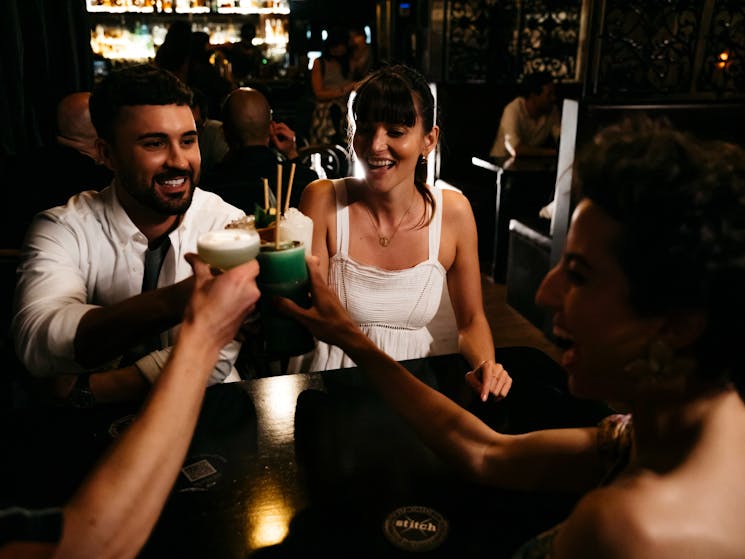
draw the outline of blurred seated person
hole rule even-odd
[[[201,164],[202,174],[209,171],[219,162],[223,159],[228,150],[228,146],[225,140],[222,128],[222,122],[210,117],[207,97],[202,91],[196,88],[191,88],[193,95],[192,111],[199,136],[199,146],[201,157]]]
[[[234,87],[231,74],[225,71],[226,66],[220,65],[219,68],[211,62],[212,56],[215,52],[215,48],[210,43],[210,37],[208,33],[201,31],[194,31],[191,35],[190,54],[186,82],[191,87],[201,90],[207,98],[208,104],[208,115],[220,115],[221,106],[225,98]],[[222,60],[222,54],[216,55],[216,60]]]
[[[149,64],[126,66],[111,73],[96,85],[90,99],[91,117],[98,134],[99,156],[114,173],[112,184],[101,191],[84,191],[72,197],[66,205],[48,209],[34,217],[22,247],[11,330],[17,355],[38,384],[54,390],[54,396],[73,399],[91,392],[96,400],[110,401],[142,398],[159,373],[175,340],[195,277],[183,254],[196,251],[197,236],[204,231],[220,228],[246,214],[213,194],[196,188],[201,170],[196,127],[191,110],[192,91],[172,73]],[[241,379],[234,366],[241,344],[233,341],[224,348],[209,382],[213,384]]]
[[[177,20],[172,22],[169,26],[162,44],[158,48],[155,54],[154,64],[163,69],[171,71],[182,81],[186,82],[189,68],[189,63],[192,39],[192,27],[191,23],[185,20]]]
[[[32,217],[37,213],[50,207],[63,204],[73,195],[83,190],[100,190],[110,184],[114,173],[99,160],[96,144],[97,133],[91,121],[89,106],[90,92],[76,92],[64,96],[57,105],[56,118],[56,137],[54,143],[31,152],[14,160],[10,172],[15,178],[33,184],[33,188],[17,189],[10,193],[10,203],[4,227],[9,230],[3,237],[8,246],[19,246]]]
[[[477,417],[413,375],[369,340],[328,287],[318,265],[311,266],[312,309],[302,309],[286,298],[278,301],[279,307],[299,319],[317,337],[346,351],[387,403],[404,418],[432,450],[475,483],[511,490],[553,492],[580,497],[565,520],[523,544],[512,558],[742,558],[745,545],[745,405],[742,398],[745,364],[742,348],[745,323],[745,151],[735,145],[702,142],[652,121],[615,126],[600,133],[575,162],[574,176],[582,194],[571,220],[562,258],[546,276],[536,294],[537,302],[553,311],[553,333],[563,341],[562,365],[567,371],[569,389],[575,397],[618,403],[630,413],[608,415],[597,426],[543,430],[513,435],[497,432]]]
[[[112,445],[110,449],[64,506],[34,510],[13,507],[0,510],[0,558],[135,557],[149,537],[184,462],[198,418],[208,379],[222,347],[233,339],[242,323],[253,310],[259,295],[255,280],[259,266],[253,261],[216,276],[211,275],[208,265],[192,254],[187,257],[195,272],[193,289],[186,307],[179,337],[161,375],[153,385],[150,395],[136,419]]]
[[[316,172],[297,162],[298,153],[294,133],[286,124],[273,122],[271,108],[265,96],[256,89],[244,87],[233,90],[226,100],[223,109],[223,130],[230,150],[219,164],[201,180],[204,187],[218,194],[227,202],[242,209],[249,214],[253,213],[255,204],[264,207],[264,196],[263,177],[268,179],[271,193],[276,191],[277,165],[282,164],[283,195],[287,192],[292,164],[296,164],[290,203],[290,207],[297,207],[301,193],[307,184],[319,178]]]
[[[365,77],[370,71],[372,67],[372,50],[366,41],[366,35],[363,29],[356,27],[352,27],[349,32],[349,63],[351,76],[354,81],[358,81]]]
[[[522,86],[523,93],[505,106],[501,117],[496,138],[490,152],[490,156],[495,157],[547,156],[556,156],[560,131],[560,113],[556,104],[555,86],[552,75],[548,72],[537,72],[525,76]]]
[[[59,158],[54,162],[62,165],[55,170],[65,169],[63,173],[58,174],[55,187],[59,203],[65,202],[69,196],[83,189],[99,190],[109,185],[113,177],[113,172],[105,166],[99,157],[96,144],[97,134],[92,122],[89,107],[90,92],[77,92],[64,96],[58,104],[56,119],[57,126],[56,149]]]
[[[223,46],[231,66],[233,79],[236,83],[240,84],[250,79],[259,77],[264,58],[261,48],[257,45],[253,45],[253,40],[256,36],[256,25],[251,22],[245,22],[240,29],[240,41]]]
[[[347,138],[347,102],[349,94],[355,87],[350,71],[348,47],[348,34],[337,28],[331,28],[323,45],[321,56],[314,60],[311,72],[311,84],[315,100],[315,105],[311,118],[309,140],[311,144],[334,144],[345,145]]]

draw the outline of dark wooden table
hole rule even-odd
[[[538,222],[538,212],[553,199],[557,166],[557,157],[490,158],[473,156],[472,165],[494,173],[494,228],[491,260],[489,269],[485,271],[497,282],[504,283],[506,270],[509,230],[509,221],[514,218],[522,219],[531,218]]]
[[[525,539],[565,517],[577,496],[503,491],[468,482],[438,459],[368,386],[356,368],[320,373],[269,377],[209,388],[188,457],[162,515],[141,557],[213,558],[330,557],[399,557],[412,555],[434,557],[506,557]],[[36,507],[59,504],[68,498],[101,453],[130,421],[135,407],[123,405],[87,410],[32,408],[3,411],[1,432],[3,452],[0,506],[15,504]],[[568,397],[562,369],[543,353],[530,347],[498,348],[497,357],[511,372],[516,382],[507,400],[481,404],[464,385],[467,363],[456,354],[403,362],[416,375],[504,432],[520,432],[542,427],[594,424],[609,412],[606,407]]]

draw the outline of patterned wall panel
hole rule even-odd
[[[597,76],[598,93],[621,95],[625,93],[647,94],[658,93],[687,93],[690,86],[698,37],[702,3],[698,0],[671,0],[651,6],[647,0],[607,0],[604,19],[600,36],[601,53]]]
[[[718,95],[738,94],[742,95],[745,90],[745,66],[743,62],[745,55],[745,4],[741,0],[717,1],[713,8],[710,25],[706,36],[705,51],[701,70],[697,84],[699,90],[703,92],[711,91]]]
[[[447,79],[452,82],[484,82],[508,83],[519,81],[524,73],[536,70],[549,70],[559,79],[575,79],[575,72],[581,10],[581,0],[449,0],[447,4]]]
[[[489,48],[490,14],[497,0],[452,0],[448,6],[448,80],[455,82],[464,82],[485,81],[490,53]]]
[[[521,4],[518,39],[514,55],[518,58],[522,74],[538,71],[549,71],[560,81],[575,79],[582,3],[577,0],[524,0]]]
[[[593,38],[592,58],[597,62],[590,74],[588,93],[602,97],[613,98],[672,96],[679,98],[732,95],[743,92],[743,72],[742,59],[745,46],[745,6],[741,0],[669,0],[651,3],[647,0],[604,0],[604,17],[601,22],[596,15],[591,33]]]

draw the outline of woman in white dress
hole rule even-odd
[[[428,356],[432,339],[427,327],[439,308],[443,286],[447,284],[457,323],[459,350],[478,373],[468,373],[469,381],[485,401],[490,394],[503,398],[512,384],[508,374],[494,359],[493,339],[483,308],[475,219],[469,202],[459,191],[443,190],[425,183],[427,155],[436,147],[439,135],[433,97],[425,79],[413,69],[398,65],[378,69],[359,84],[352,107],[355,129],[352,145],[366,175],[362,179],[352,178],[314,181],[303,192],[299,209],[314,220],[313,253],[320,258],[323,274],[355,321],[378,346],[398,361]],[[355,366],[341,349],[318,342],[309,370],[321,370]]]

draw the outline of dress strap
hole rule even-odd
[[[349,238],[349,208],[347,200],[346,178],[332,180],[335,189],[336,197],[336,238],[337,254],[346,256],[348,254]]]
[[[436,204],[434,217],[429,225],[429,260],[432,261],[437,260],[439,256],[439,250],[441,235],[441,230],[443,198],[442,189],[435,186],[431,186],[429,187],[433,194]]]

